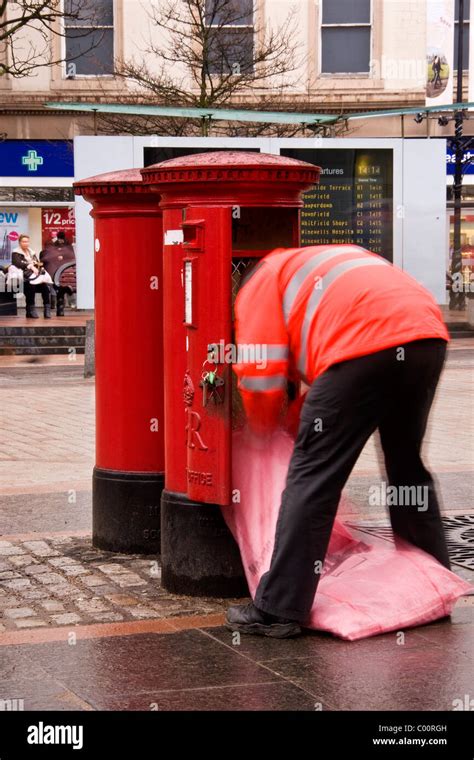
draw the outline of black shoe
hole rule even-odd
[[[284,638],[298,635],[302,632],[299,623],[293,620],[278,617],[262,611],[256,608],[253,603],[245,605],[236,605],[228,608],[226,618],[225,627],[232,631],[238,631],[242,633],[260,635],[278,638]]]
[[[31,318],[38,319],[39,317],[38,313],[35,307],[26,307],[26,316],[27,318]]]
[[[45,305],[44,308],[44,318],[47,319],[51,319],[51,308],[49,305]]]
[[[64,305],[58,305],[56,309],[56,316],[61,317],[65,315],[64,309]]]

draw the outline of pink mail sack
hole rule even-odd
[[[458,598],[474,591],[472,586],[445,568],[429,554],[406,543],[399,548],[388,542],[386,546],[377,543],[363,542],[353,536],[337,519],[331,537],[328,551],[307,627],[332,633],[344,639],[352,640],[426,623],[450,614]],[[239,546],[250,591],[253,598],[261,575],[269,568],[281,496],[293,447],[293,439],[284,431],[275,435],[270,446],[259,447],[238,431],[233,436],[233,490],[241,500],[228,507],[222,507],[223,515]]]

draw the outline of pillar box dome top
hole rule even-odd
[[[217,151],[170,159],[145,168],[141,172],[145,183],[151,185],[162,195],[162,207],[213,204],[222,205],[301,207],[303,202],[300,194],[319,181],[320,167],[298,160],[282,156],[259,153],[236,151]]]
[[[74,183],[74,190],[75,194],[85,197],[93,203],[100,202],[102,197],[104,201],[119,200],[126,197],[131,199],[133,196],[150,195],[157,195],[149,185],[144,184],[140,169],[134,168],[130,169],[105,173],[86,178]]]

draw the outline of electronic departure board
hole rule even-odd
[[[301,213],[301,246],[314,245],[348,243],[360,245],[392,262],[393,258],[393,151],[389,149],[281,149],[281,155],[309,162],[321,167],[320,183],[304,194],[304,207]]]

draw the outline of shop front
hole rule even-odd
[[[74,197],[72,187],[74,172],[73,142],[66,140],[6,140],[0,144],[0,267],[7,267],[11,262],[11,254],[18,244],[20,234],[30,235],[30,247],[39,254],[50,241],[55,239],[59,231],[64,232],[69,242],[75,244],[75,228]],[[22,307],[24,299],[21,295],[9,292],[4,287],[0,293],[0,314],[15,314],[18,306]]]
[[[463,158],[463,183],[462,192],[461,227],[462,274],[465,292],[474,291],[474,152],[466,151]],[[448,232],[446,269],[450,273],[454,244],[454,206],[453,191],[454,169],[454,155],[448,147],[447,154],[447,228]]]

